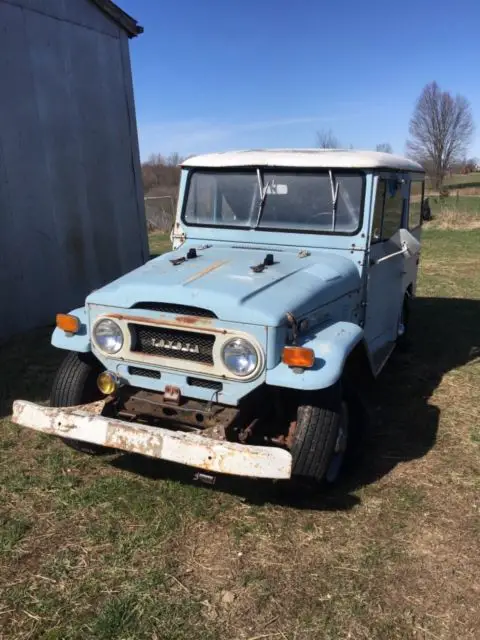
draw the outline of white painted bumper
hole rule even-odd
[[[40,432],[140,454],[202,469],[211,472],[260,478],[283,479],[290,479],[292,459],[288,451],[275,447],[252,446],[216,440],[195,434],[171,431],[167,429],[128,422],[107,417],[87,411],[85,407],[61,408],[52,408],[17,399],[13,405],[13,422]]]

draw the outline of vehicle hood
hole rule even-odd
[[[352,259],[329,251],[314,251],[303,257],[295,250],[273,250],[274,264],[256,273],[250,268],[263,262],[268,251],[262,250],[217,246],[197,250],[197,257],[175,265],[170,261],[186,256],[187,248],[165,254],[151,261],[91,294],[86,303],[123,308],[130,308],[143,302],[169,303],[192,306],[211,310],[220,319],[227,321],[278,326],[284,323],[286,311],[301,316],[342,296],[360,287],[360,275]]]

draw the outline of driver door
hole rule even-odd
[[[404,278],[405,260],[400,239],[408,193],[406,181],[398,174],[389,174],[377,178],[376,193],[370,239],[369,260],[367,266],[368,271],[366,308],[364,332],[376,372],[380,371],[394,347],[397,338],[404,296],[403,282]]]

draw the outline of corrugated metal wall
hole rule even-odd
[[[147,241],[127,34],[88,0],[0,0],[0,341],[12,334],[54,320],[54,314],[81,305],[87,293],[144,262],[148,256]]]

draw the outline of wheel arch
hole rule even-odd
[[[74,352],[83,353],[87,353],[91,352],[91,344],[88,327],[88,315],[85,307],[81,307],[70,311],[69,314],[75,316],[79,319],[80,323],[79,331],[75,334],[68,334],[57,327],[54,330],[51,339],[51,343],[54,347]]]
[[[267,371],[266,382],[269,385],[307,391],[316,391],[329,388],[336,384],[342,377],[346,366],[350,367],[357,362],[365,364],[365,357],[368,366],[372,372],[367,346],[365,342],[363,329],[357,324],[341,321],[332,324],[318,332],[315,336],[303,342],[301,346],[313,349],[316,357],[314,367],[298,372],[281,362],[274,368]]]
[[[343,374],[349,380],[373,380],[375,377],[374,372],[367,345],[364,339],[362,339],[351,350],[346,359],[344,367]]]

